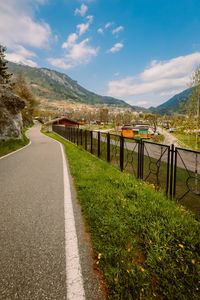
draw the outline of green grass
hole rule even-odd
[[[196,138],[194,134],[193,135],[189,135],[185,133],[173,132],[174,133],[169,133],[172,134],[174,136],[182,142],[187,146],[189,146],[191,149],[196,150],[195,147]],[[197,151],[200,151],[200,136],[198,139],[198,147]]]
[[[22,134],[23,138],[21,140],[19,139],[11,139],[4,141],[0,141],[0,157],[5,155],[9,153],[19,149],[20,148],[21,148],[29,143],[29,139],[25,136],[27,135],[25,134],[28,129],[29,128],[25,128],[22,130]]]
[[[137,180],[128,174],[120,172],[114,167],[106,162],[102,161],[81,149],[73,145],[52,132],[49,137],[55,138],[63,143],[66,151],[72,176],[73,176],[79,202],[81,203],[82,211],[85,217],[88,230],[91,234],[96,264],[96,268],[100,268],[106,278],[109,290],[109,299],[199,299],[200,251],[200,226],[192,214],[184,208],[165,198],[163,194],[155,191],[153,187]]]

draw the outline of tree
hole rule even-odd
[[[22,72],[19,72],[16,76],[14,84],[13,91],[21,98],[25,101],[25,107],[23,111],[22,112],[23,122],[25,126],[27,126],[33,123],[33,117],[36,107],[38,103],[34,95],[30,89],[26,80],[24,77]]]
[[[109,111],[108,108],[104,108],[100,109],[100,113],[99,111],[100,117],[99,115],[100,119],[100,122],[108,122],[109,118],[109,113],[108,115]]]
[[[187,119],[184,125],[184,128],[191,134],[195,132],[195,148],[197,151],[198,147],[198,138],[200,126],[200,117],[199,119],[200,113],[199,114],[200,108],[200,65],[194,72],[192,76],[191,83],[192,91],[188,98],[187,98],[181,106],[183,106],[185,111],[187,115]]]
[[[4,59],[6,55],[5,56],[6,47],[5,47],[1,45],[0,46],[0,84],[10,84],[10,78],[12,75],[12,74],[7,72],[8,67],[6,65],[7,63],[8,62]]]
[[[153,132],[155,133],[157,129],[159,116],[158,114],[146,114],[145,116],[145,120],[148,120],[149,123],[152,128]]]

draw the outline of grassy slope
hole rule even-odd
[[[48,135],[63,142],[68,157],[71,173],[74,179],[78,195],[78,199],[81,204],[88,228],[91,233],[95,252],[96,264],[103,271],[108,283],[110,294],[110,299],[198,299],[199,277],[200,239],[199,241],[200,228],[199,224],[192,215],[183,208],[168,200],[160,193],[155,192],[153,187],[138,181],[128,174],[122,173],[107,163],[102,161],[64,140],[53,133]]]
[[[188,135],[184,133],[174,132],[172,133],[170,133],[186,145],[190,147],[191,149],[196,150],[195,147],[196,140],[196,136],[194,134],[192,135]],[[198,151],[200,151],[200,136],[198,139]]]
[[[29,139],[26,137],[25,132],[26,132],[28,128],[24,128],[22,132],[23,138],[22,140],[16,139],[10,139],[6,141],[0,141],[0,157],[5,155],[18,149],[21,148],[29,143]]]

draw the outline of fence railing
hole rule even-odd
[[[138,140],[117,135],[95,131],[86,130],[72,127],[54,125],[52,130],[66,139],[96,156],[111,163],[122,171],[126,171],[135,175],[136,178],[141,179],[154,185],[156,189],[162,189],[168,197],[176,199],[187,206],[192,210],[200,217],[200,152],[179,148],[175,148],[174,145],[168,146],[170,145],[158,144],[143,140]]]

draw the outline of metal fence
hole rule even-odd
[[[133,174],[136,178],[141,179],[154,185],[155,189],[162,189],[170,198],[174,198],[188,207],[200,217],[200,152],[179,148],[175,148],[174,145],[169,146],[167,145],[154,143],[147,141],[134,139],[112,134],[95,131],[86,130],[64,126],[58,126],[54,125],[52,130],[66,139],[79,146],[96,156],[112,164],[121,170]]]

